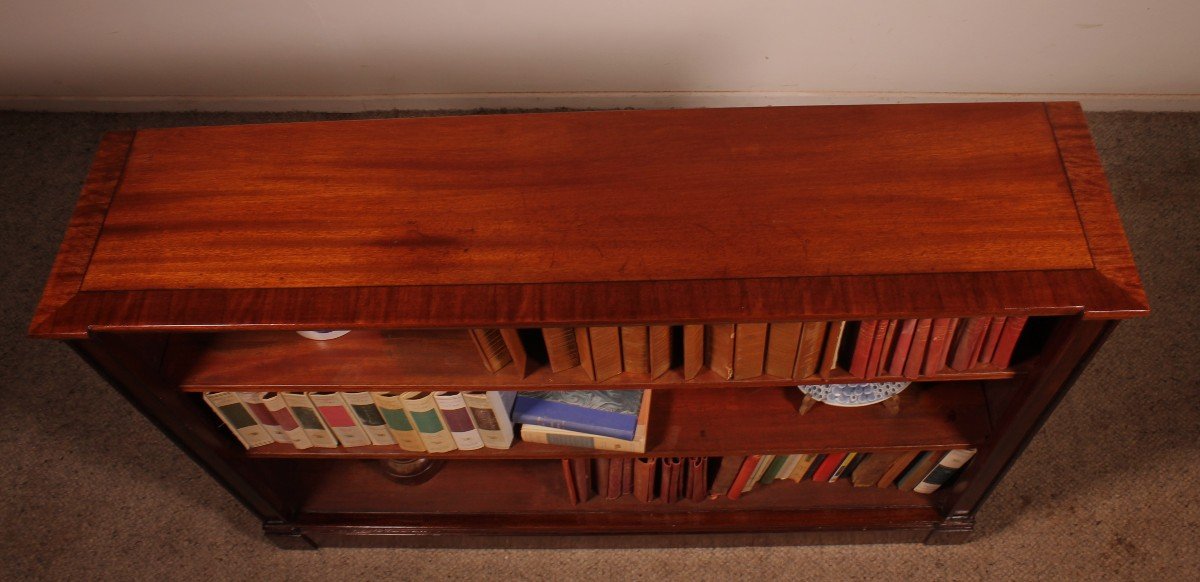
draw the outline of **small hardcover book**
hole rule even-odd
[[[776,455],[763,473],[759,481],[763,485],[769,484],[774,481],[787,463],[791,455]]]
[[[490,372],[495,373],[512,362],[513,358],[499,329],[470,329],[469,335],[480,356],[485,367]]]
[[[370,445],[371,442],[367,434],[355,418],[339,393],[335,392],[309,392],[309,397],[323,418],[342,446],[353,447]]]
[[[949,326],[953,320],[949,318],[934,318],[931,323],[931,330],[926,354],[923,365],[923,376],[935,376],[944,366],[945,360],[944,355],[946,346],[949,342]]]
[[[768,327],[768,334],[764,370],[766,374],[781,378],[791,378],[797,366],[797,358],[803,325],[802,323],[771,323]]]
[[[847,471],[859,454],[855,452],[848,452],[828,479],[828,483],[836,483],[842,475]]]
[[[401,395],[405,408],[409,413],[427,451],[432,453],[452,451],[456,449],[456,444],[431,392],[405,392]]]
[[[322,419],[310,399],[305,393],[293,392],[285,392],[280,394],[288,408],[304,430],[305,434],[314,447],[323,448],[336,448],[338,444],[336,438]]]
[[[487,448],[506,449],[511,447],[514,435],[514,430],[511,413],[517,392],[507,391],[474,391],[461,393],[463,398],[484,444]]]
[[[571,328],[542,328],[542,333],[545,344],[550,365],[553,372],[558,372],[580,366],[580,356],[576,340],[575,330]]]
[[[926,451],[919,454],[916,460],[899,479],[896,487],[902,491],[912,491],[914,487],[922,481],[938,463],[944,454],[942,451]]]
[[[799,482],[803,480],[818,457],[818,454],[801,454],[798,462],[789,474],[787,478],[795,482]]]
[[[805,322],[803,326],[796,363],[795,374],[795,379],[804,379],[816,375],[819,371],[822,352],[826,339],[828,322]]]
[[[939,462],[913,489],[914,493],[927,494],[932,493],[941,487],[973,457],[976,451],[975,449],[951,450]]]
[[[287,406],[281,393],[269,392],[262,395],[262,402],[284,432],[293,446],[297,449],[307,449],[313,446],[304,429],[299,423]]]
[[[290,440],[285,431],[278,422],[263,402],[262,393],[256,392],[237,392],[239,397],[260,425],[264,427],[275,442],[283,444],[290,444]]]
[[[443,416],[458,449],[463,450],[473,450],[485,447],[482,438],[471,417],[462,394],[458,392],[434,392],[434,399]]]
[[[840,465],[847,456],[847,453],[829,453],[821,463],[813,475],[813,480],[820,482],[828,482]]]
[[[887,322],[874,320],[864,320],[859,323],[853,345],[853,351],[849,371],[852,376],[865,379],[868,375],[868,363],[871,355],[875,335],[878,327]]]
[[[749,480],[743,487],[742,493],[748,492],[761,482],[762,476],[774,461],[777,455],[762,455]]]
[[[525,424],[533,424],[552,428],[557,428],[626,440],[633,440],[644,390],[602,390],[576,391],[535,391],[518,393],[513,409],[513,422]]]
[[[995,352],[993,356],[991,364],[995,367],[1002,369],[1008,368],[1010,364],[1012,355],[1020,335],[1027,321],[1027,317],[1022,316],[1020,317],[1010,317],[1005,320],[1001,334],[998,340]]]
[[[763,323],[755,324],[736,324],[734,348],[734,364],[733,379],[737,380],[755,378],[763,375],[764,361],[766,352],[767,332],[768,325]]]
[[[391,433],[385,420],[376,406],[370,392],[343,392],[341,395],[356,417],[373,445],[393,445],[397,443]]]
[[[524,441],[536,443],[568,446],[580,448],[621,452],[644,453],[646,449],[646,440],[651,402],[652,390],[645,390],[638,416],[634,438],[630,440],[621,439],[525,423],[521,427],[521,436]]]
[[[709,493],[710,498],[714,499],[722,495],[728,494],[730,488],[740,469],[745,457],[741,456],[727,456],[722,457],[716,475],[713,480]]]
[[[412,421],[411,417],[405,409],[401,395],[397,393],[387,392],[370,392],[372,397],[394,439],[401,449],[409,451],[422,452],[426,450],[423,442]]]
[[[634,466],[633,471],[634,475],[633,490],[634,497],[640,501],[645,502],[651,502],[654,498],[655,483],[657,463],[657,459],[651,458],[639,458],[634,460]]]
[[[647,326],[620,326],[621,347],[624,371],[637,374],[649,374],[650,369],[649,342],[649,332]]]
[[[918,323],[918,319],[907,319],[902,321],[896,335],[895,345],[890,356],[890,362],[887,371],[888,375],[897,376],[902,376],[911,346],[913,342],[916,329]]]
[[[728,491],[727,497],[731,500],[739,498],[749,483],[755,470],[761,461],[761,455],[750,455],[745,457]]]
[[[887,488],[892,486],[900,475],[904,473],[917,457],[921,451],[910,451],[901,454],[885,472],[877,484],[877,488]]]
[[[787,460],[775,476],[776,481],[777,480],[787,479],[801,460],[804,455],[798,454],[792,454],[787,456]]]
[[[607,380],[620,374],[623,368],[620,327],[582,327],[576,329],[576,338],[582,364],[591,379],[600,382]]]
[[[204,394],[204,399],[223,421],[243,446],[248,449],[271,444],[275,442],[269,432],[256,421],[238,395],[232,392],[211,392]]]
[[[925,318],[917,320],[917,324],[913,335],[913,339],[904,365],[903,376],[908,379],[914,379],[921,375],[921,368],[924,362],[926,350],[930,337],[930,332],[933,320]]]

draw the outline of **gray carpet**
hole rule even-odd
[[[330,579],[443,578],[533,579],[724,578],[979,579],[1193,577],[1199,572],[1200,466],[1196,293],[1200,218],[1200,114],[1097,113],[1089,115],[1152,304],[1153,316],[1121,326],[981,512],[977,539],[966,546],[891,546],[642,550],[364,550],[278,551],[260,537],[257,521],[62,345],[23,337],[98,139],[105,130],[160,126],[345,118],[327,114],[48,114],[0,113],[0,191],[3,207],[0,254],[3,258],[0,357],[0,505],[0,578],[61,578],[84,575],[140,579]]]

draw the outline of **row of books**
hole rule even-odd
[[[765,455],[711,457],[562,459],[564,480],[570,500],[574,504],[596,497],[610,500],[630,496],[642,502],[660,501],[670,503],[685,499],[698,502],[708,499],[726,498],[734,501],[758,487],[782,481],[833,483],[843,480],[851,482],[854,487],[894,488],[921,494],[933,493],[951,480],[974,456],[975,448],[946,451],[915,451],[880,453],[856,453]]]
[[[529,351],[524,342],[538,340],[515,330],[477,329],[469,331],[488,371],[496,372],[514,362],[524,376],[533,364],[526,351],[538,352],[544,347],[548,364],[554,373],[580,367],[591,380],[604,381],[626,372],[658,379],[675,365],[672,345],[681,347],[682,377],[692,379],[706,368],[725,380],[743,380],[766,376],[800,380],[819,377],[828,379],[842,369],[859,378],[932,376],[944,370],[1007,369],[1027,317],[979,317],[773,323],[751,323],[671,326],[625,326],[540,329],[540,345]]]
[[[494,391],[452,392],[208,392],[203,398],[246,449],[277,443],[290,444],[298,449],[368,446],[394,446],[406,451],[434,453],[485,448],[510,449],[518,423],[523,441],[625,452],[644,452],[651,399],[649,390],[620,390],[616,391],[553,391],[531,392]]]

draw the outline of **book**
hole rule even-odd
[[[923,372],[925,376],[935,376],[944,366],[944,359],[941,355],[948,340],[947,336],[952,318],[936,318],[932,320],[930,336],[926,355],[924,361]]]
[[[524,344],[517,329],[509,328],[501,328],[499,332],[510,355],[514,367],[519,378],[523,378],[527,376],[534,366],[535,362],[529,358],[525,349]]]
[[[813,480],[820,482],[828,482],[831,477],[841,464],[843,460],[847,457],[847,453],[833,453],[827,454],[817,469],[813,474]]]
[[[749,455],[744,458],[733,481],[730,486],[727,495],[728,499],[733,500],[739,498],[752,477],[755,470],[761,461],[762,455]]]
[[[759,482],[764,485],[769,484],[774,481],[777,476],[789,459],[790,455],[776,455],[762,473]]]
[[[920,451],[909,451],[900,454],[885,472],[876,485],[880,488],[887,488],[893,485],[899,476],[904,473],[916,458]]]
[[[889,334],[893,328],[894,320],[880,320],[875,328],[866,369],[867,376],[872,377],[879,376],[880,364],[883,360],[883,353],[885,346],[885,339]]]
[[[512,356],[509,352],[504,339],[499,329],[469,329],[468,333],[487,370],[493,373],[497,372],[512,363]]]
[[[851,481],[854,487],[873,487],[877,485],[882,477],[903,453],[876,452],[860,456],[862,460],[851,475]]]
[[[761,482],[762,476],[774,461],[777,455],[762,455],[749,480],[743,488],[743,493],[750,491],[755,486]]]
[[[652,390],[645,390],[637,417],[635,433],[633,440],[627,440],[531,424],[523,424],[520,431],[522,439],[529,442],[567,446],[587,449],[637,453],[644,453],[646,449],[646,441],[651,403]]]
[[[895,346],[895,338],[902,320],[889,320],[887,326],[880,350],[877,366],[873,372],[875,376],[882,376],[887,372],[891,356]]]
[[[370,392],[376,405],[395,441],[401,449],[409,451],[422,452],[426,450],[409,413],[405,409],[401,394],[390,392]]]
[[[320,416],[315,407],[307,395],[301,392],[283,392],[281,395],[285,403],[303,429],[306,436],[315,448],[336,448],[338,444],[336,438]]]
[[[624,371],[639,374],[649,374],[649,334],[647,326],[620,326],[621,351]]]
[[[410,391],[400,394],[405,409],[409,414],[427,451],[431,453],[454,451],[457,447],[432,393],[428,392]]]
[[[845,454],[841,461],[831,474],[827,482],[829,483],[833,483],[839,480],[842,475],[846,472],[857,456],[857,452],[850,452]]]
[[[804,455],[798,454],[792,454],[787,456],[787,460],[779,470],[775,477],[776,480],[787,479],[791,474],[796,466]]]
[[[571,391],[529,391],[519,393],[513,407],[512,417],[514,422],[562,429],[632,441],[637,424],[637,419],[644,390],[575,390]]]
[[[974,344],[967,365],[967,369],[979,368],[979,362],[982,357],[982,353],[987,340],[988,333],[990,333],[992,318],[982,318],[984,322],[977,341]]]
[[[847,325],[847,321],[832,321],[828,326],[828,328],[820,366],[820,376],[824,379],[829,379],[837,368],[839,360],[839,354]]]
[[[799,323],[771,323],[768,327],[764,372],[769,375],[782,378],[792,378],[795,371],[803,324]]]
[[[460,392],[454,391],[442,391],[434,393],[434,399],[451,434],[456,446],[460,450],[475,450],[484,447],[482,438],[471,417],[470,413],[467,409],[465,400]]]
[[[981,351],[975,363],[978,364],[987,365],[991,363],[995,354],[999,339],[1002,334],[1006,318],[1004,317],[993,317],[989,324],[988,330],[985,336]]]
[[[593,490],[593,478],[591,470],[592,463],[590,459],[584,458],[574,458],[570,460],[575,488],[578,498],[582,502],[586,501],[591,498]]]
[[[1020,317],[1012,317],[1006,318],[1002,331],[997,343],[996,349],[991,362],[993,366],[1001,369],[1005,369],[1009,367],[1011,362],[1011,358],[1020,335],[1027,321],[1027,317],[1022,316]]]
[[[615,458],[610,460],[609,465],[606,499],[618,499],[622,494],[624,479],[624,459]]]
[[[672,361],[671,348],[671,326],[656,325],[648,327],[649,347],[649,362],[651,379],[658,379],[670,369]]]
[[[698,502],[702,501],[706,498],[708,491],[708,457],[691,457],[688,466],[687,492],[686,497],[693,502]]]
[[[949,322],[946,339],[942,346],[941,352],[938,356],[936,363],[937,369],[940,371],[949,368],[949,359],[954,346],[954,341],[957,336],[960,326],[965,325],[962,320],[953,317]]]
[[[677,458],[661,458],[661,465],[659,487],[660,497],[667,503],[675,503],[679,498],[678,484],[679,484],[678,474],[681,463],[681,459]]]
[[[890,357],[890,361],[887,371],[887,375],[898,376],[903,376],[905,365],[913,342],[918,321],[917,319],[905,319],[900,322],[900,326],[896,338],[895,344]]]
[[[859,323],[854,341],[849,371],[854,377],[864,378],[868,377],[868,366],[877,329],[883,322],[874,320],[864,320]]]
[[[735,324],[715,324],[705,326],[704,348],[705,352],[705,365],[722,379],[727,380],[733,379],[734,371],[734,364]]]
[[[371,441],[348,407],[340,394],[336,392],[310,392],[308,396],[327,425],[342,446],[347,447],[353,447],[370,445]]]
[[[926,349],[928,344],[933,320],[928,318],[917,319],[917,321],[912,340],[904,366],[902,374],[906,379],[915,379],[920,376],[922,366],[925,360]]]
[[[640,501],[645,502],[651,502],[654,498],[654,489],[657,465],[657,459],[641,457],[634,460],[634,464],[633,475],[634,479],[633,486],[633,496]]]
[[[787,478],[795,482],[800,482],[808,472],[816,459],[818,458],[818,454],[800,454],[797,463],[789,474]]]
[[[600,497],[608,497],[609,477],[611,463],[609,458],[601,457],[592,460],[592,469],[593,481],[596,486],[597,492]]]
[[[736,324],[734,346],[734,364],[733,379],[738,380],[758,377],[762,375],[765,357],[768,323],[755,323],[753,324]]]
[[[510,449],[514,436],[514,427],[511,417],[512,408],[516,397],[516,391],[473,391],[461,393],[484,445],[489,448],[502,449]]]
[[[377,408],[371,392],[344,392],[340,394],[352,411],[373,445],[392,445],[397,444],[391,433],[384,418]]]
[[[267,392],[262,395],[261,399],[263,404],[281,428],[285,433],[290,443],[297,449],[307,449],[314,446],[305,431],[287,405],[282,394],[275,392]]]
[[[607,380],[620,374],[623,368],[620,332],[618,327],[582,327],[576,329],[576,338],[582,364],[591,379],[598,381]]]
[[[577,489],[576,479],[574,473],[572,459],[562,459],[561,461],[565,484],[571,505],[577,505],[580,501],[579,493]]]
[[[622,494],[633,495],[634,475],[634,459],[630,458],[621,458],[622,468]]]
[[[859,467],[865,458],[866,454],[859,452],[854,457],[842,473],[840,477],[842,479],[852,479],[853,474],[857,471]]]
[[[257,392],[236,392],[238,396],[255,419],[268,433],[276,443],[287,444],[291,442],[287,434],[263,402],[262,394]]]
[[[962,449],[949,451],[937,464],[913,489],[914,493],[927,494],[932,493],[938,489],[963,467],[976,453],[976,449]]]
[[[737,475],[745,458],[744,456],[724,456],[721,460],[709,491],[709,496],[714,499],[723,495],[727,495],[733,482]]]
[[[802,476],[800,480],[810,480],[814,479],[814,475],[818,471],[828,455],[826,454],[817,454],[813,459],[811,464]]]
[[[920,483],[938,463],[945,453],[941,451],[924,451],[919,454],[914,462],[902,476],[897,480],[897,488],[903,491],[912,491],[916,485]]]
[[[803,325],[793,378],[804,379],[816,375],[819,371],[822,351],[826,338],[826,331],[829,326],[828,322],[805,322]]]
[[[223,421],[239,442],[247,449],[263,446],[274,443],[274,439],[267,430],[257,422],[238,395],[232,392],[208,392],[203,395],[204,400]]]
[[[685,379],[694,379],[705,365],[705,325],[684,325],[683,330],[683,371]]]
[[[580,365],[580,355],[576,339],[574,328],[547,328],[541,330],[546,347],[550,366],[553,372],[559,372],[576,367]]]
[[[960,325],[960,329],[955,340],[949,362],[952,369],[961,371],[969,369],[974,360],[972,356],[978,353],[977,347],[983,340],[983,335],[990,320],[986,317],[974,317],[965,319],[964,324]]]

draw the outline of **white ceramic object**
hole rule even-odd
[[[849,407],[865,406],[882,402],[906,389],[912,382],[880,382],[873,383],[832,384],[822,385],[802,385],[798,387],[801,391],[815,400],[832,406]]]
[[[330,340],[338,338],[348,334],[351,330],[315,330],[309,331],[297,331],[296,333],[308,339],[315,340]]]

